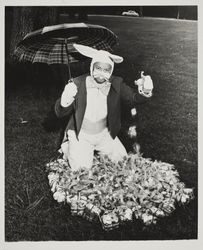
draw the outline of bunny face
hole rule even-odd
[[[108,81],[111,76],[112,72],[112,65],[111,65],[108,63],[100,62],[96,62],[95,64],[94,62],[93,68],[92,75],[96,81],[98,83],[102,83],[106,81]]]
[[[106,80],[110,80],[109,79],[113,72],[114,67],[114,63],[107,54],[109,52],[106,52],[98,51],[96,56],[93,57],[91,62],[90,69],[90,75],[95,78],[95,73],[101,77],[106,78]]]

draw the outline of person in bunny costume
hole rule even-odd
[[[91,168],[93,161],[94,152],[96,151],[100,154],[108,155],[111,160],[117,162],[127,155],[126,149],[117,136],[121,126],[120,110],[121,100],[123,100],[133,108],[137,103],[141,103],[152,96],[153,83],[149,75],[146,82],[144,75],[137,81],[135,81],[135,85],[138,85],[138,92],[125,84],[122,78],[112,74],[114,69],[114,63],[122,63],[123,58],[103,50],[98,50],[79,44],[72,45],[82,54],[92,59],[90,67],[90,74],[86,74],[75,78],[66,85],[60,98],[56,101],[55,108],[55,112],[58,117],[67,117],[67,126],[65,130],[64,139],[61,146],[61,151],[73,170],[77,170],[81,167]]]

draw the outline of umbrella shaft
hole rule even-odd
[[[71,73],[70,66],[69,55],[68,48],[67,39],[65,39],[65,47],[67,56],[68,64],[69,80],[70,79],[72,78]]]

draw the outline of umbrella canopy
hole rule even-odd
[[[30,33],[26,35],[23,39],[17,46],[14,53],[18,60],[23,62],[27,62],[37,63],[35,62],[50,64],[66,64],[68,65],[73,62],[76,62],[84,58],[85,58],[76,51],[72,44],[77,43],[99,49],[108,50],[106,51],[112,52],[112,47],[118,43],[118,37],[110,30],[105,27],[97,25],[81,23],[66,23],[63,24],[48,26]]]

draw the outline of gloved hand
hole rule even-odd
[[[153,86],[153,82],[151,78],[152,77],[148,75],[146,76],[144,75],[144,71],[142,71],[141,74],[141,78],[136,81],[136,80],[134,81],[137,86],[138,84],[138,89],[139,93],[147,97],[151,97],[152,95]]]
[[[73,81],[74,80],[69,80],[68,84],[66,84],[66,85],[63,92],[61,96],[61,106],[63,107],[67,107],[73,103],[71,102],[73,102],[78,91],[77,92],[77,87]]]

